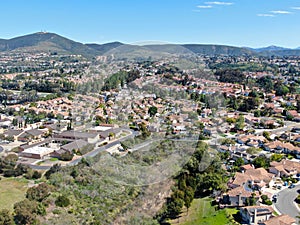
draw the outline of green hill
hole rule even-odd
[[[214,55],[230,55],[237,56],[246,54],[249,55],[253,55],[256,53],[255,52],[251,50],[246,48],[242,48],[230,46],[220,45],[212,45],[194,44],[186,44],[182,46],[197,54]]]
[[[50,52],[55,52],[61,54],[79,54],[88,57],[94,57],[100,55],[113,54],[120,58],[147,58],[151,56],[156,58],[174,54],[186,54],[190,53],[210,55],[230,55],[234,56],[247,55],[256,55],[269,56],[273,55],[282,56],[300,56],[300,49],[287,49],[275,46],[270,46],[265,48],[255,49],[244,47],[238,47],[222,45],[206,44],[163,44],[141,45],[134,45],[124,44],[120,42],[116,42],[101,44],[85,44],[68,39],[54,33],[43,32],[39,32],[10,39],[0,39],[0,52],[9,51]]]
[[[76,54],[80,54],[84,56],[94,56],[99,54],[97,51],[81,43],[77,42],[71,40],[53,33],[41,32],[31,34],[14,38],[7,40],[0,40],[0,51],[11,51],[16,50],[23,51],[21,50],[32,51],[48,51],[60,53]]]
[[[98,44],[87,44],[85,45],[99,52],[99,54],[104,54],[115,48],[117,48],[124,45],[123,43],[119,42],[110,42],[112,43]]]

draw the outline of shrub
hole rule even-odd
[[[56,205],[60,207],[68,207],[66,206],[70,205],[70,201],[68,197],[64,195],[60,195],[60,197],[59,195],[55,202]]]
[[[297,204],[300,204],[300,196],[299,194],[295,200]]]
[[[40,172],[36,171],[34,171],[32,177],[32,179],[37,179],[41,178],[42,174]]]
[[[64,152],[66,153],[62,153],[60,157],[61,160],[64,161],[71,161],[73,158],[73,154],[72,154],[68,152]]]
[[[46,183],[42,183],[38,185],[39,186],[29,188],[27,191],[26,196],[29,200],[35,200],[40,202],[42,201],[49,196],[51,191],[51,187],[47,184]]]
[[[261,196],[262,202],[262,203],[268,205],[272,205],[272,201],[269,199],[267,195],[263,195]]]

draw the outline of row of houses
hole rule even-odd
[[[240,210],[240,214],[242,218],[243,223],[246,224],[268,225],[296,225],[296,220],[288,215],[284,214],[284,215],[277,216],[273,216],[274,210],[271,206],[248,206],[246,207],[242,207]]]
[[[258,200],[262,191],[266,188],[271,187],[276,184],[279,178],[294,176],[300,173],[300,163],[286,159],[285,159],[280,162],[272,162],[267,172],[267,170],[263,168],[257,168],[255,169],[253,165],[248,164],[241,167],[241,172],[237,172],[228,184],[229,189],[230,189],[227,193],[223,195],[223,203],[228,206],[234,207],[236,206],[238,207],[245,206],[247,197],[248,198],[254,194],[257,199]]]
[[[74,155],[75,153],[82,152],[82,149],[87,148],[91,151],[96,146],[102,145],[106,143],[110,140],[119,136],[122,132],[122,130],[118,128],[113,129],[109,129],[104,131],[96,131],[93,129],[89,132],[69,131],[69,130],[54,134],[51,137],[45,138],[42,141],[41,138],[38,142],[22,144],[19,148],[19,156],[27,158],[42,159],[49,157],[54,157],[61,158],[65,154],[69,154]]]
[[[246,224],[263,225],[276,224],[288,224],[286,225],[296,224],[295,219],[288,216],[289,215],[284,215],[277,217],[273,217],[273,208],[268,206],[262,205],[259,203],[262,195],[267,195],[270,199],[272,195],[267,189],[282,183],[281,178],[293,176],[300,174],[300,163],[286,159],[279,162],[271,162],[270,166],[267,170],[263,168],[254,168],[254,165],[248,164],[240,167],[241,171],[236,173],[234,177],[228,182],[229,191],[223,194],[220,207],[239,207],[243,222]],[[255,202],[256,206],[248,206],[250,197]],[[282,222],[286,220],[286,223]]]

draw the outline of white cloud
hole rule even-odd
[[[205,9],[212,8],[212,6],[210,5],[198,5],[197,8]]]
[[[232,5],[235,3],[231,2],[224,2],[215,1],[211,2],[205,2],[205,4],[212,5]]]
[[[300,10],[300,7],[291,7],[291,9],[298,10]]]
[[[280,10],[275,10],[277,11],[270,11],[271,13],[276,14],[291,14],[292,12]]]
[[[275,17],[275,15],[273,14],[257,14],[257,16],[262,17]]]

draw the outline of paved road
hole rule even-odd
[[[284,125],[285,125],[284,127],[280,127],[275,129],[256,129],[256,134],[263,133],[265,131],[269,131],[267,132],[273,133],[284,132],[290,130],[295,127],[298,127],[299,125],[299,123],[290,121],[284,121]]]
[[[299,193],[296,191],[300,190],[300,183],[293,188],[291,189],[287,188],[281,191],[277,194],[278,198],[277,203],[275,203],[275,207],[279,210],[279,212],[283,214],[287,214],[294,218],[298,217],[300,212],[299,210],[294,203],[294,199],[298,196]]]

